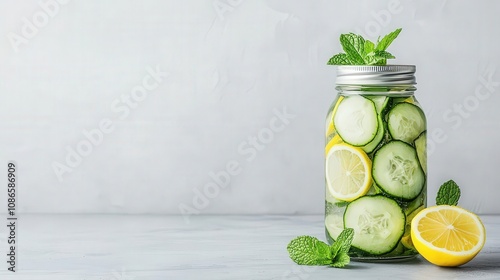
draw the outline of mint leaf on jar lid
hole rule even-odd
[[[353,33],[341,34],[340,37],[340,43],[345,53],[340,53],[333,56],[327,63],[329,65],[387,65],[387,59],[392,59],[396,57],[385,50],[389,47],[389,46],[397,37],[402,30],[401,27],[383,37],[382,39],[377,40],[377,44],[365,39],[361,36]]]

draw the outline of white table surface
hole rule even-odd
[[[339,268],[298,266],[289,259],[286,246],[291,239],[299,235],[312,235],[324,240],[324,230],[321,216],[195,216],[188,225],[180,216],[104,215],[22,215],[18,225],[18,273],[7,272],[7,265],[4,261],[0,262],[0,279],[33,279],[100,279],[107,280],[140,279],[327,279],[500,279],[500,216],[482,216],[487,232],[487,242],[480,254],[468,264],[458,268],[440,268],[428,263],[420,257],[411,261],[396,263],[367,263],[351,262],[347,268]],[[6,227],[0,230],[0,252],[6,260]]]

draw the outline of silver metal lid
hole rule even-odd
[[[416,84],[415,74],[416,68],[414,65],[388,65],[382,66],[344,65],[337,67],[337,77],[336,84],[339,85],[412,85]]]

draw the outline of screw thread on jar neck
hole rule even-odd
[[[405,96],[409,96],[413,95],[417,88],[413,85],[377,85],[379,86],[372,85],[366,86],[368,85],[337,85],[335,88],[340,94],[345,95],[354,95],[358,94],[371,95],[378,95]]]

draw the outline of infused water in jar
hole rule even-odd
[[[332,244],[344,228],[354,228],[354,237],[349,254],[353,259],[370,261],[412,258],[418,254],[413,245],[410,234],[411,219],[426,206],[427,157],[426,152],[426,119],[423,111],[415,96],[415,65],[357,66],[338,66],[336,85],[337,94],[328,112],[326,121],[325,164],[325,228],[327,239]]]

